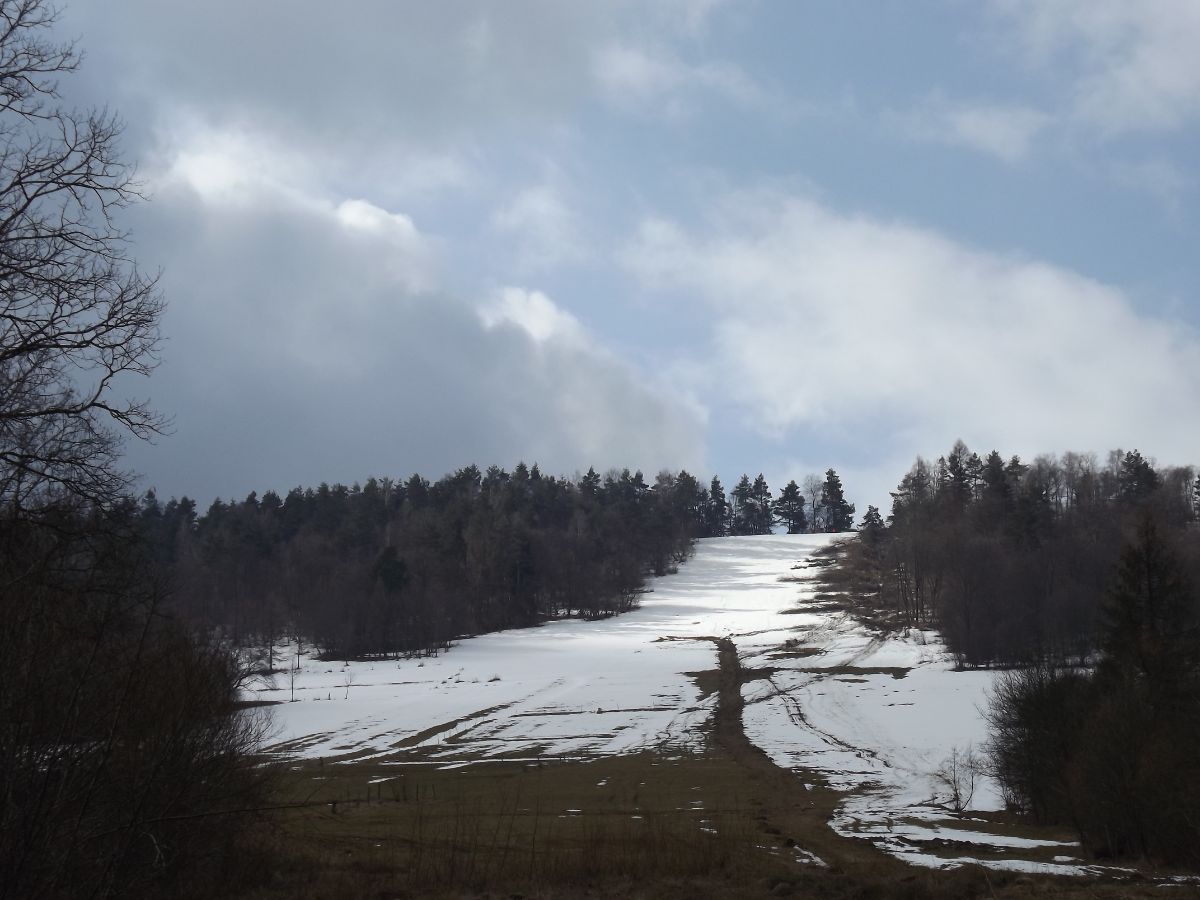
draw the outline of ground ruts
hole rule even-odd
[[[746,773],[750,794],[746,801],[755,809],[754,820],[764,835],[764,844],[780,847],[785,852],[793,846],[812,852],[827,863],[833,871],[868,867],[875,872],[893,872],[898,879],[912,873],[912,869],[878,850],[868,842],[843,838],[827,825],[843,795],[822,786],[816,774],[803,771],[788,771],[778,766],[746,736],[743,723],[744,701],[741,688],[745,683],[769,676],[769,672],[743,668],[736,645],[730,637],[710,638],[719,652],[715,686],[709,678],[703,686],[718,694],[711,735],[714,752],[726,754]]]

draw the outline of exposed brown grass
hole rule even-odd
[[[280,799],[313,804],[283,812],[262,829],[242,872],[229,872],[224,891],[207,896],[234,896],[256,900],[336,898],[501,897],[710,897],[927,898],[1052,896],[1075,897],[1160,896],[1161,888],[1077,879],[1032,878],[967,867],[945,873],[911,868],[875,850],[868,842],[841,839],[824,825],[840,796],[783,771],[755,770],[718,749],[704,755],[672,757],[649,753],[587,762],[489,763],[449,771],[415,764],[397,766],[363,763],[331,767],[308,763],[284,776]],[[800,863],[795,846],[809,850],[831,863],[827,869]]]
[[[758,673],[742,669],[729,639],[716,639],[721,667],[695,675],[704,692],[719,696],[706,752],[695,754],[645,753],[581,762],[482,761],[464,768],[442,769],[431,761],[359,761],[347,764],[306,763],[289,767],[280,778],[275,801],[284,807],[261,827],[238,872],[228,872],[223,882],[196,890],[196,897],[233,896],[254,900],[337,898],[498,897],[706,897],[929,898],[1054,896],[1071,897],[1160,896],[1157,886],[1018,876],[969,866],[946,872],[911,868],[864,841],[841,838],[826,825],[843,797],[809,774],[782,771],[746,739],[741,722],[741,684]],[[814,865],[807,854],[814,854],[829,865]]]

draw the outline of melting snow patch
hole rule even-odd
[[[842,835],[866,839],[917,865],[943,866],[978,860],[935,856],[920,849],[920,842],[963,844],[1006,854],[983,865],[1056,874],[1089,874],[1097,870],[1068,858],[1046,863],[1012,857],[1062,843],[984,834],[985,824],[965,829],[949,810],[951,790],[936,773],[953,751],[983,746],[987,730],[981,713],[994,672],[954,672],[953,660],[935,632],[914,630],[898,635],[878,634],[835,606],[816,600],[812,582],[793,573],[835,537],[827,535],[774,535],[700,540],[694,557],[675,574],[656,579],[637,610],[599,621],[559,619],[535,629],[520,629],[464,639],[442,656],[386,663],[392,682],[376,679],[371,662],[353,662],[335,669],[289,647],[282,655],[297,657],[300,671],[253,695],[256,699],[287,700],[293,695],[334,697],[337,702],[281,703],[272,707],[278,742],[266,749],[278,757],[421,762],[451,767],[501,760],[575,760],[653,750],[661,756],[701,751],[718,696],[701,694],[693,674],[718,668],[712,635],[735,635],[743,667],[771,672],[744,685],[744,728],[749,738],[783,768],[818,771],[829,786],[850,792],[831,824]],[[968,811],[999,810],[1003,804],[996,783],[979,775],[966,789]]]

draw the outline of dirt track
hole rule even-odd
[[[782,769],[748,739],[744,730],[742,685],[748,681],[766,677],[767,673],[742,668],[735,642],[726,637],[713,640],[718,650],[717,692],[718,700],[713,720],[713,751],[726,754],[744,771],[751,793],[747,802],[756,809],[755,822],[764,835],[764,843],[785,848],[796,847],[813,854],[828,864],[832,871],[852,870],[866,865],[876,871],[893,870],[898,878],[912,874],[912,869],[881,852],[867,842],[848,839],[838,835],[827,825],[842,795],[823,786],[817,777],[807,772],[793,772]]]

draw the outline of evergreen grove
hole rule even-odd
[[[794,480],[774,497],[763,476],[743,476],[728,496],[717,477],[705,487],[689,472],[662,472],[649,484],[640,472],[612,471],[602,477],[593,468],[576,480],[551,476],[522,463],[511,472],[467,466],[433,483],[416,474],[405,481],[371,478],[360,486],[328,485],[213,504],[202,516],[188,497],[162,504],[151,491],[132,509],[174,589],[176,607],[186,620],[224,634],[236,645],[269,648],[285,635],[314,644],[322,653],[339,657],[436,653],[458,636],[529,625],[560,616],[604,617],[635,607],[648,575],[664,575],[689,556],[695,538],[770,533],[777,526],[792,532],[850,530],[854,507],[844,499],[840,478],[830,468],[811,509]]]
[[[1028,463],[993,451],[981,458],[960,441],[933,465],[919,458],[897,487],[888,524],[875,512],[865,517],[852,559],[875,574],[879,611],[901,626],[938,627],[960,666],[1004,666],[989,702],[988,768],[999,780],[1009,806],[1042,822],[1074,827],[1086,851],[1098,857],[1131,857],[1192,866],[1200,863],[1200,478],[1192,467],[1158,467],[1136,450],[1111,452],[1103,465],[1093,454],[1041,456]]]

